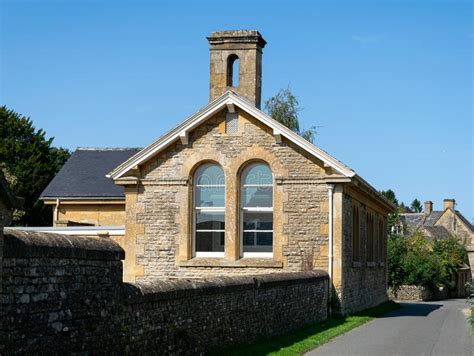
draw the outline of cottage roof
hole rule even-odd
[[[437,234],[442,235],[445,233],[441,230],[441,226],[437,226],[436,224],[441,217],[446,211],[433,211],[429,214],[421,213],[404,213],[400,214],[400,218],[403,223],[409,227],[412,227],[416,229],[421,228],[425,229],[428,232],[433,232],[433,236]],[[460,211],[455,210],[456,217],[459,218],[474,234],[474,228],[472,224],[462,215]]]
[[[140,151],[140,148],[77,148],[55,177],[41,194],[41,199],[46,200],[60,198],[73,199],[86,198],[100,198],[104,199],[111,198],[124,198],[124,188],[120,186],[115,185],[112,180],[106,177],[106,173],[135,154]]]
[[[442,240],[447,239],[453,235],[443,226],[423,226],[421,229],[427,233],[428,237],[439,240]]]

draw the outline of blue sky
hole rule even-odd
[[[72,149],[78,146],[119,147],[145,146],[208,102],[209,54],[206,36],[217,30],[249,28],[259,30],[267,41],[263,59],[263,99],[289,85],[303,108],[299,116],[303,127],[319,126],[316,144],[350,166],[378,189],[393,189],[401,201],[408,203],[414,199],[433,200],[436,209],[442,209],[442,198],[455,198],[461,211],[471,220],[474,216],[473,149],[473,11],[471,1],[194,1],[22,1],[2,0],[1,5],[1,104],[32,118],[36,126],[55,138],[55,144]]]

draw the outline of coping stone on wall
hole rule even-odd
[[[263,275],[227,276],[214,277],[207,279],[183,279],[157,280],[152,282],[128,283],[124,283],[123,288],[124,301],[129,304],[136,304],[162,300],[182,298],[193,296],[219,294],[241,290],[263,289],[278,286],[287,286],[295,284],[312,283],[321,279],[328,279],[328,274],[324,271],[316,270],[318,271],[299,272],[279,273]]]
[[[70,258],[92,260],[123,260],[125,257],[125,252],[117,243],[110,239],[106,238],[98,238],[71,236],[66,235],[27,231],[9,230],[7,227],[4,231],[4,258]]]

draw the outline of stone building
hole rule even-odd
[[[435,239],[444,239],[453,236],[458,237],[467,247],[473,243],[474,233],[474,228],[470,222],[455,207],[455,199],[444,199],[443,204],[443,210],[433,210],[433,201],[426,201],[424,204],[424,212],[420,213],[404,213],[400,214],[400,223],[398,227],[402,235],[411,235],[416,231],[422,231],[428,238]]]
[[[338,294],[341,312],[345,313],[375,305],[386,300],[386,235],[387,217],[394,207],[357,173],[330,155],[279,123],[261,110],[262,55],[266,42],[256,30],[214,32],[208,39],[210,46],[210,102],[170,131],[111,171],[108,176],[125,189],[126,213],[126,235],[121,243],[126,252],[124,275],[128,281],[148,281],[161,278],[187,278],[223,275],[272,273],[318,269],[326,270]]]
[[[457,237],[461,243],[465,245],[468,252],[469,262],[470,266],[464,265],[460,267],[457,276],[456,285],[458,296],[463,297],[466,291],[465,284],[473,278],[474,274],[474,226],[462,214],[455,206],[456,204],[455,199],[444,199],[443,204],[443,210],[433,210],[433,201],[426,201],[424,204],[424,213],[406,213],[400,214],[400,220],[397,227],[400,233],[405,236],[410,236],[417,231],[422,232],[426,238],[433,240],[442,240],[451,237]]]
[[[138,152],[138,148],[78,148],[71,156],[59,172],[42,193],[40,198],[46,204],[52,206],[53,226],[57,227],[74,226],[123,226],[125,222],[125,202],[124,189],[114,184],[112,180],[105,177],[106,173]]]

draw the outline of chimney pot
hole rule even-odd
[[[431,201],[425,201],[424,204],[424,212],[426,215],[430,215],[433,209],[433,202]]]
[[[454,212],[455,208],[455,199],[444,199],[444,210],[448,209],[448,208],[453,210]]]

